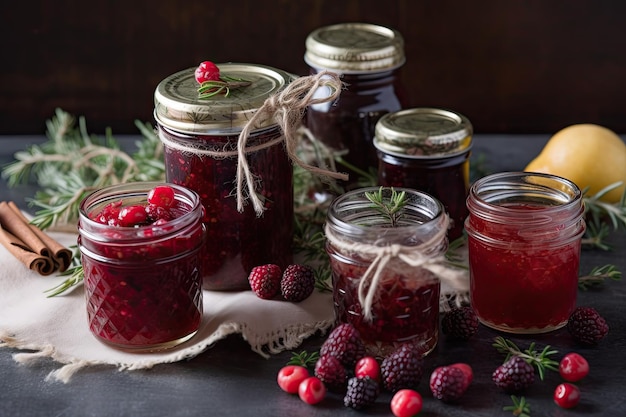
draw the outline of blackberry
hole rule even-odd
[[[511,394],[519,392],[529,387],[534,381],[534,367],[519,356],[514,356],[496,369],[492,375],[492,379],[498,387],[502,389],[507,393]]]
[[[603,317],[593,307],[577,307],[568,319],[567,329],[575,341],[583,345],[593,346],[598,344],[608,333],[609,329],[608,325]]]
[[[374,380],[367,376],[363,377],[353,377],[348,380],[347,389],[344,399],[344,405],[358,410],[371,405],[374,404],[380,393],[380,388],[378,383]]]
[[[316,377],[318,377],[325,385],[329,391],[340,393],[344,393],[346,390],[347,373],[345,368],[338,358],[330,355],[323,355],[317,360],[314,372]]]
[[[468,340],[477,332],[479,325],[478,319],[472,308],[465,306],[466,307],[455,308],[445,314],[442,320],[442,333],[447,336],[459,340]]]
[[[322,345],[320,349],[320,356],[324,356],[328,355],[336,357],[346,368],[353,368],[357,361],[363,357],[366,353],[364,344],[357,329],[349,323],[344,323],[339,325],[330,333],[328,337]]]
[[[309,297],[313,292],[315,284],[315,279],[313,270],[310,266],[294,264],[287,267],[284,272],[280,284],[280,289],[285,300],[293,302],[299,302]]]
[[[408,343],[401,345],[384,359],[381,364],[381,374],[384,388],[389,391],[394,392],[404,388],[414,388],[419,382],[423,374],[423,361],[421,355],[416,347]]]
[[[453,366],[443,366],[435,369],[431,375],[429,385],[434,398],[447,402],[452,402],[457,400],[463,395],[469,384],[468,378],[461,369]]]

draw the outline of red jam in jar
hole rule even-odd
[[[433,350],[438,340],[440,285],[439,277],[425,265],[442,255],[447,247],[446,235],[448,219],[440,202],[428,195],[417,191],[399,188],[393,190],[406,193],[408,202],[397,225],[393,227],[389,225],[389,220],[372,206],[365,193],[378,192],[379,188],[371,187],[351,191],[335,199],[329,209],[325,231],[327,240],[326,249],[330,257],[333,280],[335,317],[339,323],[351,323],[360,333],[370,354],[381,357],[385,356],[401,343],[413,343],[424,356]],[[388,198],[391,192],[390,188],[383,188],[384,195]]]
[[[174,191],[172,204],[165,213],[151,208],[147,201],[149,191],[164,184],[138,182],[108,187],[92,193],[81,202],[79,217],[79,233],[78,244],[81,251],[89,330],[100,340],[113,347],[136,351],[157,351],[175,346],[191,338],[198,330],[202,315],[202,290],[200,250],[203,242],[202,207],[196,192],[171,184],[166,185]],[[147,208],[148,215],[140,215],[140,207]],[[121,225],[130,217],[139,220]],[[149,214],[158,211],[158,215]]]
[[[206,99],[199,99],[193,68],[174,74],[160,83],[155,92],[155,112],[160,138],[164,145],[166,181],[187,187],[198,193],[205,211],[203,219],[207,232],[202,258],[203,264],[203,288],[210,290],[249,290],[248,275],[253,267],[269,263],[277,264],[283,268],[292,262],[293,216],[293,169],[282,140],[282,131],[273,118],[269,118],[253,128],[247,141],[246,156],[248,165],[256,181],[256,193],[262,199],[265,211],[259,217],[251,204],[246,204],[241,212],[237,209],[236,184],[238,161],[237,147],[239,135],[253,113],[257,111],[269,96],[278,92],[293,80],[293,76],[280,70],[258,65],[229,63],[218,65],[221,74],[249,81],[250,85],[231,90],[228,95],[218,94]]]
[[[447,110],[432,108],[414,108],[384,115],[377,123],[374,144],[378,151],[378,185],[390,187],[403,187],[417,189],[432,195],[443,204],[452,221],[452,225],[449,231],[449,239],[453,240],[462,237],[465,219],[468,213],[465,200],[469,189],[470,177],[470,157],[473,129],[469,120],[461,114]]]
[[[585,228],[582,194],[575,184],[563,178],[544,174],[511,172],[495,174],[480,179],[472,185],[467,202],[470,214],[466,222],[469,252],[471,304],[481,322],[497,330],[513,333],[527,334],[548,332],[564,326],[575,307],[577,295],[581,241]]]
[[[305,60],[313,74],[326,70],[341,74],[345,87],[336,103],[326,103],[313,105],[308,108],[305,122],[312,135],[334,151],[343,153],[342,158],[360,171],[368,173],[375,171],[378,162],[375,149],[372,144],[376,122],[384,114],[397,111],[407,106],[400,80],[399,70],[405,61],[403,37],[398,31],[377,25],[361,23],[344,23],[319,28],[310,33],[306,40]],[[350,176],[348,187],[354,189],[361,173],[346,166]]]

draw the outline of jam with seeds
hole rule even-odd
[[[583,216],[584,210],[580,190],[570,181],[554,176],[530,173],[499,173],[480,179],[471,188],[467,203],[470,213],[465,225],[468,235],[470,275],[470,294],[472,306],[481,322],[498,330],[513,333],[541,333],[557,329],[565,325],[576,304],[581,242],[585,227]]]
[[[115,222],[116,218],[124,218],[125,207],[148,207],[148,192],[158,184],[152,183],[133,183],[103,188],[84,199],[80,206],[78,243],[81,253],[89,329],[98,339],[114,347],[134,351],[157,351],[175,346],[191,338],[198,330],[202,315],[202,301],[200,251],[203,241],[202,208],[197,194],[187,189],[173,185],[168,185],[174,192],[174,200],[168,210],[170,220],[143,217],[140,223]],[[132,214],[133,219],[140,218]]]

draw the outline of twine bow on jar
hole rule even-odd
[[[310,105],[328,102],[333,102],[339,97],[343,85],[338,74],[326,70],[313,75],[296,78],[281,91],[267,98],[264,103],[253,115],[243,128],[239,135],[237,146],[238,163],[236,180],[237,210],[243,211],[245,199],[249,198],[252,202],[255,211],[260,217],[264,210],[263,202],[256,193],[254,176],[249,167],[246,155],[250,150],[247,146],[247,141],[258,122],[272,116],[282,130],[286,150],[291,161],[303,168],[315,174],[342,180],[347,180],[349,175],[325,169],[308,164],[298,157],[296,153],[297,143],[297,131],[301,123],[305,109]],[[319,89],[325,87],[330,91],[327,96],[319,97]]]

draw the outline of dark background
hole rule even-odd
[[[626,2],[619,0],[520,1],[402,0],[315,0],[145,1],[30,1],[5,2],[0,8],[0,134],[39,134],[45,132],[45,120],[52,116],[56,107],[86,117],[88,129],[96,134],[111,126],[114,133],[138,133],[133,120],[152,121],[153,90],[164,77],[208,59],[217,62],[236,61],[269,65],[301,75],[308,71],[303,59],[305,38],[313,29],[324,25],[353,21],[377,23],[398,29],[405,37],[407,62],[401,73],[413,106],[443,106],[466,114],[480,133],[552,133],[569,124],[587,122],[602,124],[620,133],[626,132],[626,20]]]

